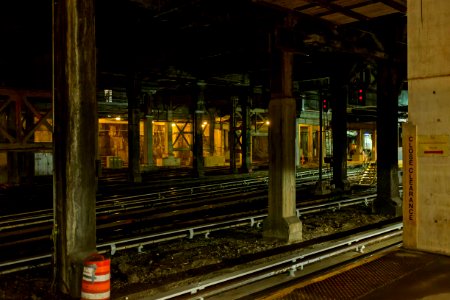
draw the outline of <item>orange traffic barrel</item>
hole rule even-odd
[[[105,257],[101,255],[96,254],[89,257],[84,261],[84,265],[82,283],[81,296],[81,300],[85,300],[92,299],[99,300],[110,299],[110,259]]]

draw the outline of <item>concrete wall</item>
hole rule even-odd
[[[419,249],[432,252],[450,254],[450,163],[448,139],[450,132],[450,42],[449,36],[450,20],[450,1],[446,0],[422,1],[408,0],[408,69],[409,91],[409,125],[414,127],[409,131],[411,139],[403,139],[403,148],[408,147],[413,154],[407,163],[404,151],[404,166],[410,165],[412,178],[404,177],[404,183],[410,183],[413,198],[409,198],[404,184],[404,203],[406,208],[410,207],[411,211],[405,210],[404,221],[406,233],[404,237],[406,247]],[[438,151],[426,151],[431,148]]]

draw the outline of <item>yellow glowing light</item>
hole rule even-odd
[[[171,123],[172,128],[173,127],[177,125],[175,123]]]
[[[270,121],[266,121],[266,125],[270,125]]]
[[[121,120],[121,116],[120,118],[119,116],[115,118],[116,121],[120,121]]]

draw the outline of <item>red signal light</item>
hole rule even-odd
[[[359,87],[358,92],[357,98],[359,103],[362,104],[363,104],[364,101],[365,103],[364,97],[365,99],[365,94],[364,89],[360,88]]]
[[[324,99],[322,100],[323,104],[323,111],[327,111],[328,109],[328,103],[326,99]]]

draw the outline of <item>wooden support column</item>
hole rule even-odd
[[[95,163],[97,147],[96,138],[97,109],[96,90],[96,61],[94,7],[94,0],[62,0],[53,2],[53,39],[54,55],[53,59],[54,119],[54,219],[53,237],[55,246],[53,256],[54,276],[57,292],[68,295],[73,298],[80,298],[83,261],[89,255],[96,252],[96,196]]]
[[[280,78],[281,82],[272,81],[272,97],[269,104],[269,118],[270,122],[269,133],[269,195],[268,216],[264,223],[264,229],[263,236],[267,238],[275,238],[290,243],[302,240],[302,225],[299,219],[296,215],[296,183],[295,148],[296,102],[292,95],[292,72],[293,54],[291,53],[282,51],[275,61],[280,63],[272,66],[274,73],[274,79]]]
[[[204,98],[204,94],[206,83],[201,81],[197,84],[199,88],[198,96],[194,113],[194,132],[193,155],[193,160],[194,176],[199,177],[204,177],[204,170],[203,147],[203,137],[202,118],[205,111]]]
[[[128,79],[129,81],[127,88],[128,108],[128,177],[129,181],[138,183],[142,181],[141,173],[140,168],[140,128],[139,123],[140,117],[139,100],[139,96],[141,92],[141,83],[136,73],[132,73]]]
[[[374,210],[380,213],[387,213],[396,216],[401,216],[402,212],[402,201],[399,194],[398,161],[398,97],[402,81],[399,72],[399,67],[390,61],[380,61],[378,67],[378,82],[377,87],[378,91],[377,98],[377,192],[377,198],[374,204]]]
[[[334,186],[337,191],[345,191],[350,189],[350,184],[347,177],[347,103],[347,96],[348,94],[346,85],[333,84],[332,95],[333,93],[332,99],[327,99],[331,102],[332,112],[332,121],[331,123],[333,135],[333,160],[332,164],[333,168],[333,182]]]
[[[242,113],[242,126],[241,130],[242,134],[242,144],[241,148],[242,152],[242,160],[241,169],[242,173],[252,173],[251,152],[251,141],[250,118],[250,113],[251,101],[249,97],[249,92],[248,88],[241,91],[239,99],[241,103]]]

